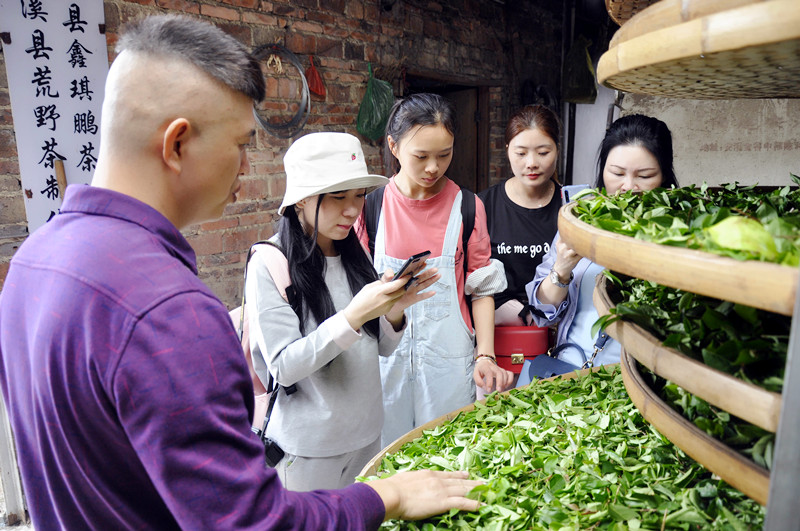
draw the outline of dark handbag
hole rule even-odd
[[[545,379],[583,369],[592,367],[594,360],[599,352],[602,351],[609,337],[607,333],[601,330],[594,345],[594,349],[591,358],[587,359],[583,349],[578,345],[574,343],[565,343],[557,346],[546,353],[535,357],[533,360],[526,360],[521,370],[517,385],[519,387],[529,384],[535,379]],[[579,350],[585,362],[580,366],[558,359],[560,352],[569,347],[573,347]]]
[[[285,454],[276,441],[266,436],[266,430],[274,405],[279,388],[278,386],[271,394],[267,411],[264,421],[262,429],[253,431],[259,436],[265,446],[265,461],[267,466],[273,468],[282,460]],[[271,374],[270,376],[269,387],[272,387],[273,381]]]

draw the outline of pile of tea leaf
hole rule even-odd
[[[759,260],[791,266],[800,266],[800,189],[787,186],[767,191],[758,187],[727,184],[713,189],[705,185],[668,189],[657,189],[645,192],[627,192],[609,196],[604,190],[588,190],[578,195],[573,214],[582,221],[601,229],[655,243],[697,249],[742,260]],[[796,184],[800,184],[800,177],[790,175]]]
[[[612,281],[608,293],[616,305],[594,324],[598,328],[620,319],[635,323],[650,333],[665,345],[721,371],[773,392],[781,393],[787,356],[791,317],[663,286],[649,281],[617,275],[606,271],[604,275]],[[771,469],[775,435],[749,423],[711,405],[674,384],[643,370],[650,377],[651,386],[666,403],[709,435],[749,457],[761,466]]]
[[[383,459],[378,474],[382,476],[413,469],[468,470],[472,478],[483,478],[487,483],[474,489],[471,495],[484,503],[477,512],[452,512],[421,522],[388,521],[382,529],[484,529],[488,530],[575,529],[757,529],[763,526],[765,509],[717,478],[686,455],[648,424],[628,397],[618,369],[601,368],[598,372],[576,379],[537,382],[525,388],[514,389],[506,395],[490,395],[483,404],[430,431]]]
[[[791,317],[660,285],[650,281],[619,275],[606,271],[605,275],[611,280],[609,294],[615,306],[594,324],[593,333],[598,329],[620,319],[635,323],[650,333],[665,345],[716,369],[777,393],[782,392],[784,371],[786,363],[791,322]]]
[[[772,465],[775,440],[774,434],[730,414],[689,393],[679,386],[656,375],[640,365],[639,369],[643,377],[659,398],[692,423],[710,436],[751,459],[758,465],[768,470],[772,470]]]

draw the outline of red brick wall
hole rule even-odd
[[[508,0],[504,3],[486,0],[451,0],[444,2],[417,0],[285,0],[104,0],[108,47],[112,51],[119,27],[123,22],[147,14],[175,11],[200,16],[224,29],[249,47],[279,42],[299,56],[305,69],[311,53],[328,91],[324,98],[312,94],[311,113],[302,134],[323,129],[356,133],[356,118],[367,80],[367,65],[370,61],[377,72],[389,72],[397,94],[402,93],[401,65],[409,72],[439,79],[451,78],[460,85],[489,86],[490,112],[489,182],[498,182],[507,176],[507,162],[502,138],[505,122],[511,109],[519,106],[521,81],[529,78],[559,93],[561,50],[561,0]],[[261,130],[249,155],[252,169],[238,203],[229,206],[220,220],[187,229],[185,235],[197,253],[200,276],[230,308],[236,305],[241,292],[243,259],[250,243],[274,234],[277,208],[284,190],[282,155],[292,140],[276,138]],[[0,289],[11,258],[27,234],[4,59],[0,53]],[[379,145],[362,139],[370,170],[383,174]],[[275,82],[269,84],[270,95],[277,98],[288,88]]]

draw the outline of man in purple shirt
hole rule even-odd
[[[13,258],[0,300],[0,384],[11,419],[30,513],[37,529],[375,529],[385,517],[419,518],[454,508],[475,510],[478,503],[462,496],[478,483],[459,473],[415,472],[332,491],[297,493],[284,491],[274,471],[264,466],[264,446],[250,430],[254,393],[239,341],[225,307],[198,278],[194,253],[178,229],[218,217],[240,190],[238,176],[249,170],[246,149],[255,134],[252,104],[265,96],[261,69],[242,45],[212,25],[183,17],[159,15],[133,24],[118,42],[119,55],[108,73],[101,133],[101,150],[92,186],[70,186],[59,216],[28,238]]]

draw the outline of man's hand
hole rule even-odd
[[[470,490],[484,482],[475,480],[469,480],[467,472],[447,472],[423,470],[422,471],[402,472],[388,478],[370,481],[365,484],[374,489],[382,499],[386,511],[384,519],[394,519],[417,520],[445,512],[453,508],[470,511],[477,510],[480,504],[477,500],[471,500],[464,497]]]

